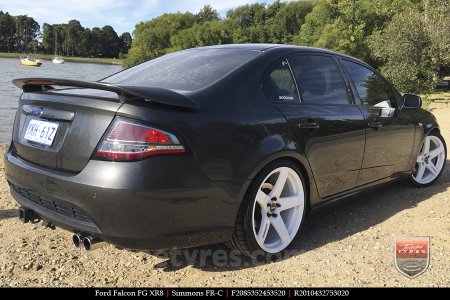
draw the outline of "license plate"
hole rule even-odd
[[[55,137],[58,128],[58,124],[50,122],[37,120],[31,120],[25,133],[24,138],[27,140],[46,145],[51,146]]]

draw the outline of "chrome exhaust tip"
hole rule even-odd
[[[74,234],[72,238],[73,243],[76,248],[79,248],[83,243],[83,239],[84,237],[80,234]]]
[[[89,236],[83,238],[83,245],[86,251],[91,251],[102,248],[103,247],[107,245],[107,243],[99,239],[94,237]]]

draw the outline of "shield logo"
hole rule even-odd
[[[425,272],[429,265],[430,259],[429,253],[430,237],[403,237],[401,238],[396,238],[395,243],[395,264],[400,273],[410,278],[416,277]]]

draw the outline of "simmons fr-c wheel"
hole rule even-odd
[[[439,177],[443,170],[446,162],[446,146],[445,141],[441,135],[437,132],[433,132],[426,137],[425,138],[416,161],[415,169],[411,176],[410,180],[416,187],[424,187],[433,184]]]
[[[245,255],[252,257],[263,254],[270,255],[277,254],[289,247],[298,233],[304,217],[306,204],[306,193],[305,184],[300,171],[296,165],[290,161],[286,160],[280,160],[269,165],[256,176],[245,199],[240,209],[237,219],[235,232],[230,243],[231,247],[238,250]]]

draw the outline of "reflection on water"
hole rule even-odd
[[[11,136],[11,132],[18,101],[21,94],[21,90],[14,86],[11,81],[16,78],[33,77],[44,77],[72,79],[90,81],[96,81],[121,70],[122,66],[112,65],[107,65],[80,63],[73,63],[67,62],[63,64],[54,64],[50,61],[44,60],[41,67],[32,67],[22,66],[19,59],[9,58],[0,58],[0,144],[10,141]]]

